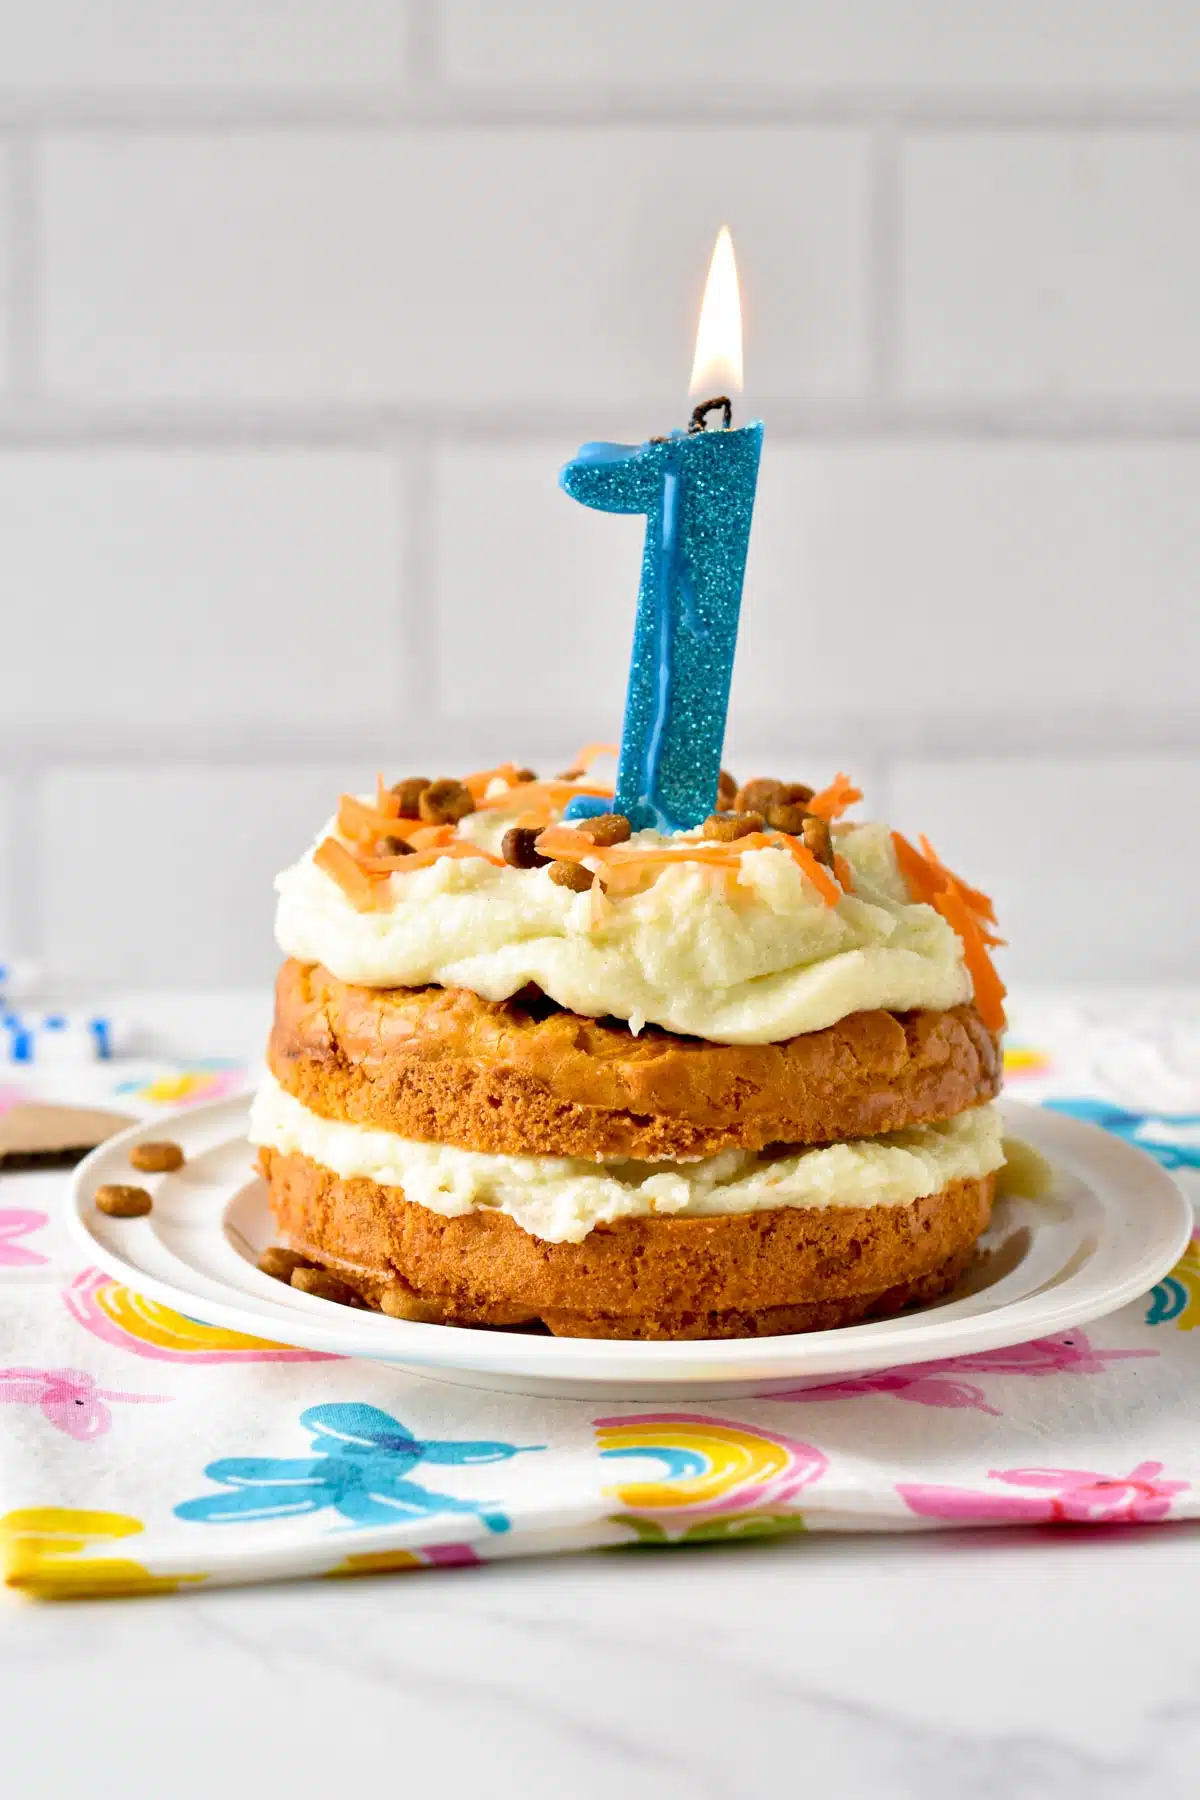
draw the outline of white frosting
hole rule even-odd
[[[285,955],[323,964],[343,981],[373,987],[460,986],[498,1002],[532,982],[569,1011],[627,1020],[636,1032],[647,1022],[719,1043],[769,1043],[820,1029],[858,1010],[950,1007],[970,999],[972,990],[958,937],[931,907],[910,902],[886,826],[870,824],[838,828],[836,846],[853,871],[856,891],[829,907],[784,849],[747,851],[734,878],[704,867],[705,858],[722,847],[698,845],[687,862],[664,870],[640,892],[616,899],[555,886],[545,869],[522,871],[467,857],[391,876],[389,905],[377,912],[359,913],[308,855],[278,877],[277,939]],[[521,805],[514,797],[514,812],[477,813],[462,822],[459,835],[493,851]],[[652,847],[667,841],[643,832],[632,841]]]
[[[389,1132],[324,1118],[307,1109],[268,1075],[254,1100],[249,1140],[287,1154],[300,1153],[345,1178],[360,1177],[403,1190],[405,1197],[447,1217],[489,1208],[509,1214],[529,1234],[554,1242],[580,1242],[597,1225],[625,1217],[734,1214],[785,1207],[903,1206],[963,1178],[979,1179],[1003,1166],[1000,1113],[993,1105],[975,1108],[939,1124],[772,1157],[734,1149],[686,1165],[625,1161],[599,1164],[576,1158],[491,1155],[433,1143],[415,1142]]]

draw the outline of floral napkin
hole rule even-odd
[[[674,1544],[791,1532],[1010,1523],[1139,1523],[1200,1517],[1200,1239],[1156,1289],[1114,1317],[1024,1346],[897,1369],[759,1399],[674,1406],[534,1399],[473,1391],[360,1361],[328,1357],[211,1327],[143,1298],[96,1269],[80,1268],[59,1224],[66,1179],[58,1173],[0,1174],[0,1552],[8,1583],[43,1597],[170,1591],[208,1584],[463,1564],[562,1550]],[[1017,1007],[1007,1055],[1010,1092],[1073,1112],[1145,1147],[1200,1197],[1200,1007],[1062,1002]],[[0,1110],[31,1097],[65,1098],[146,1115],[239,1091],[248,1077],[233,1063],[187,1067],[116,1062],[3,1079]]]

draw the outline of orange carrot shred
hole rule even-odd
[[[314,863],[339,886],[356,910],[364,913],[374,911],[376,906],[375,888],[368,875],[346,848],[334,838],[325,838],[314,854]]]
[[[835,853],[834,858],[834,872],[845,894],[851,894],[855,893],[853,874],[850,865],[842,855]]]
[[[993,903],[987,894],[968,885],[944,864],[925,836],[921,835],[919,839],[922,853],[932,868],[944,878],[954,890],[958,892],[972,911],[980,915],[994,925],[996,918]]]
[[[507,762],[494,768],[476,772],[464,778],[463,784],[477,801],[482,798],[491,782],[496,779],[504,780],[509,786],[515,785],[518,772],[517,764]]]
[[[377,772],[376,810],[383,815],[393,818],[400,818],[400,801],[398,796],[392,793],[386,784],[382,771]]]
[[[992,1031],[1002,1031],[1006,1022],[1004,1003],[1006,990],[988,954],[980,928],[963,897],[951,889],[935,896],[932,904],[960,938],[967,967],[972,979],[976,1006],[983,1023]]]
[[[523,784],[507,793],[491,799],[481,798],[477,810],[483,811],[512,808],[523,803],[538,805],[545,803],[552,807],[564,805],[572,796],[579,794],[608,799],[613,797],[612,787],[555,781],[542,781]]]
[[[620,748],[619,744],[596,741],[585,744],[567,767],[574,769],[580,769],[586,772],[593,762],[606,755],[619,755]]]
[[[801,841],[785,833],[777,833],[773,841],[786,847],[801,870],[816,888],[827,905],[836,906],[842,896],[837,884],[824,866]]]
[[[456,833],[453,825],[446,824],[440,825],[426,824],[417,826],[403,835],[415,851],[420,852],[433,848],[450,844],[454,841]]]
[[[844,773],[839,772],[828,786],[810,799],[806,804],[806,809],[830,822],[836,819],[850,806],[863,799],[862,791],[855,787]]]
[[[1006,990],[988,954],[988,949],[1003,942],[980,924],[972,897],[986,903],[989,916],[994,920],[990,899],[965,886],[937,858],[925,837],[920,841],[929,855],[922,855],[901,833],[892,833],[898,864],[914,899],[932,905],[959,936],[980,1016],[991,1031],[1003,1030],[1005,1022],[1003,1002]]]
[[[407,839],[412,828],[412,823],[372,808],[353,795],[345,794],[340,797],[337,819],[339,830],[343,836],[358,842],[371,842],[382,836],[394,836]]]
[[[462,859],[474,857],[498,867],[504,867],[503,860],[473,844],[458,841],[433,845],[409,855],[394,857],[376,857],[359,855],[352,858],[357,868],[374,875],[406,874],[431,865],[443,858]]]

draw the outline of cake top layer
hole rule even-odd
[[[699,834],[630,833],[627,822],[611,815],[563,823],[563,810],[577,796],[602,805],[608,792],[579,771],[546,783],[508,765],[456,782],[382,784],[374,800],[348,796],[310,853],[278,878],[277,938],[285,954],[327,966],[342,981],[375,987],[435,985],[466,988],[498,1001],[533,983],[565,1009],[730,1043],[769,1043],[823,1028],[856,1011],[951,1007],[972,998],[993,1030],[1002,1025],[1002,989],[987,957],[991,904],[945,868],[924,841],[921,852],[882,824],[846,824],[841,815],[861,797],[843,776],[819,795],[800,785],[761,781],[722,791],[728,810],[713,816]]]

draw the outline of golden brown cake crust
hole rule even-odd
[[[447,1323],[491,1325],[542,1323],[556,1335],[634,1338],[696,1338],[768,1335],[836,1326],[936,1297],[955,1283],[989,1217],[996,1179],[961,1180],[908,1206],[789,1208],[724,1216],[628,1219],[597,1227],[579,1244],[548,1242],[527,1233],[505,1214],[484,1210],[449,1219],[403,1197],[402,1191],[359,1178],[342,1179],[306,1157],[262,1150],[276,1224],[293,1249],[334,1270],[376,1308],[390,1284],[436,1304]]]
[[[952,1116],[995,1097],[1002,1077],[999,1046],[970,1004],[946,1011],[864,1012],[783,1043],[740,1046],[713,1044],[648,1027],[636,1037],[622,1023],[585,1018],[540,1001],[492,1003],[463,988],[374,990],[343,984],[324,969],[292,961],[280,970],[268,1060],[280,1083],[309,1109],[323,1116],[392,1131],[409,1138],[498,1153],[662,1160],[710,1155],[726,1148],[760,1149],[772,1143],[823,1143],[881,1133]]]

